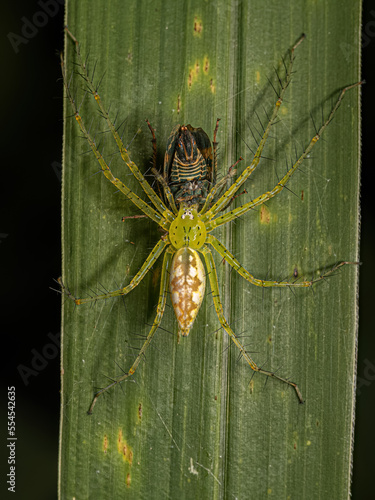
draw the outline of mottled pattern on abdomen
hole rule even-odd
[[[198,252],[188,247],[184,247],[176,251],[172,262],[170,280],[170,289],[172,302],[179,326],[179,334],[187,337],[199,310],[202,302],[205,290],[205,270],[199,256]]]

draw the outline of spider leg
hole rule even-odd
[[[81,55],[78,41],[66,27],[65,30],[75,44],[79,65],[82,71],[82,76],[86,82],[90,93],[93,95],[108,126],[115,140],[123,160],[127,165],[134,176],[138,181],[142,188],[157,210],[161,215],[171,221],[174,219],[173,215],[146,180],[134,162],[131,160],[127,150],[124,145],[118,132],[111,120],[107,111],[102,103],[101,99],[88,73],[86,64],[83,60]],[[82,119],[79,115],[78,111],[70,92],[69,86],[67,83],[66,74],[62,57],[61,59],[62,73],[67,94],[75,110],[75,116],[86,138],[88,133],[83,130],[81,125]]]
[[[344,265],[349,264],[359,264],[356,262],[340,262],[325,273],[308,281],[285,281],[263,280],[255,278],[250,272],[246,270],[224,245],[216,238],[212,235],[208,235],[206,241],[209,244],[221,255],[230,266],[234,269],[247,281],[254,285],[262,287],[310,287],[315,283],[322,280]]]
[[[126,295],[134,289],[141,281],[154,264],[165,248],[170,242],[160,239],[151,252],[137,273],[128,285],[122,288],[104,294],[100,294],[85,298],[76,298],[70,293],[69,289],[64,286],[61,279],[58,280],[63,292],[77,305],[80,305],[86,303],[118,296],[122,296]]]
[[[267,371],[259,367],[248,354],[245,348],[229,325],[224,315],[222,304],[220,299],[218,282],[215,264],[212,255],[211,251],[208,247],[204,246],[200,251],[204,256],[207,268],[207,272],[210,282],[215,309],[222,326],[229,336],[232,341],[240,351],[241,355],[250,366],[253,371],[261,373],[269,377],[274,378],[293,387],[295,390],[300,403],[304,402],[300,391],[297,385],[293,382],[279,376],[274,372]]]
[[[324,130],[332,120],[344,97],[347,91],[362,84],[362,82],[359,82],[352,85],[345,87],[341,92],[327,119],[312,138],[305,150],[284,176],[272,190],[263,194],[255,199],[239,207],[234,209],[229,212],[206,223],[207,232],[223,224],[231,221],[247,212],[257,206],[262,204],[281,192],[289,180],[319,140]],[[231,188],[222,196],[225,197],[230,192]],[[204,219],[210,211],[202,217]]]
[[[173,251],[170,246],[166,251],[164,256],[161,276],[160,289],[156,315],[153,324],[143,345],[139,353],[128,372],[118,378],[106,387],[102,389],[95,394],[87,414],[91,415],[97,400],[101,394],[125,380],[130,376],[134,374],[137,368],[153,338],[153,337],[161,322],[164,313],[168,291],[168,278],[172,260]]]
[[[87,130],[68,87],[66,87],[68,97],[74,109],[74,114],[77,121],[83,134],[87,140],[106,178],[114,185],[148,217],[165,229],[169,228],[169,222],[164,218],[162,214],[151,207],[144,201],[127,187],[124,183],[115,177],[110,169],[101,153],[97,148],[95,141],[91,136]],[[163,214],[169,216],[166,212]],[[64,75],[64,68],[63,73]]]
[[[174,214],[176,215],[178,214],[178,210],[176,206],[174,198],[169,186],[162,175],[159,172],[156,168],[152,168],[152,172],[158,182],[162,185],[165,195],[166,198]]]
[[[212,187],[207,196],[204,204],[200,212],[200,215],[204,214],[210,205],[217,194],[224,188],[227,183],[236,173],[236,169],[234,167],[242,160],[242,156],[238,161],[230,167],[226,175]],[[232,201],[230,200],[228,204]],[[223,210],[226,208],[224,206]]]
[[[283,101],[285,92],[291,80],[293,64],[295,58],[294,51],[306,36],[302,35],[290,51],[290,62],[285,75],[284,82],[280,82],[281,88],[270,119],[265,129],[251,164],[247,167],[232,185],[206,213],[202,218],[204,222],[207,222],[225,208],[241,186],[248,178],[258,165],[266,142],[268,138],[271,129],[275,122],[276,122],[279,110]]]
[[[164,178],[160,173],[157,168],[156,163],[157,165],[157,154],[156,139],[155,132],[148,119],[146,121],[150,131],[152,135],[153,155],[153,165],[152,172],[156,179],[163,188],[165,196],[173,212],[176,216],[178,214],[178,210],[175,204],[174,198],[168,184]],[[160,195],[160,190],[159,193]]]

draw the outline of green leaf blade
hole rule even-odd
[[[172,309],[168,306],[160,329],[134,377],[100,398],[91,417],[86,415],[94,390],[129,368],[153,321],[159,290],[160,269],[157,265],[128,297],[75,308],[68,300],[64,302],[63,333],[63,386],[60,465],[60,498],[348,498],[350,487],[355,380],[357,267],[349,266],[312,290],[265,290],[249,285],[216,256],[224,310],[231,325],[258,363],[297,382],[307,403],[299,405],[292,388],[252,373],[220,327],[209,291],[190,336],[176,344],[176,323]],[[166,141],[175,123],[189,123],[211,134],[219,116],[220,176],[242,155],[239,171],[251,162],[251,153],[241,139],[255,149],[249,123],[255,136],[261,128],[255,110],[263,122],[275,99],[266,78],[275,79],[274,68],[303,31],[308,37],[298,49],[294,75],[282,110],[281,121],[274,129],[260,165],[245,186],[249,194],[236,199],[237,206],[274,187],[297,152],[301,151],[315,132],[309,111],[319,125],[322,106],[325,116],[340,88],[359,80],[359,2],[345,2],[345,8],[336,4],[286,7],[277,2],[183,2],[67,2],[67,24],[77,38],[100,84],[99,92],[118,125],[125,119],[124,139],[136,164],[146,173],[152,152],[151,139],[144,121],[147,117],[156,129],[159,165],[162,161]],[[255,277],[286,278],[294,273],[304,277],[339,260],[357,260],[358,230],[359,154],[358,93],[353,91],[347,95],[334,120],[311,155],[288,185],[296,196],[287,190],[266,204],[266,211],[256,210],[214,233]],[[121,216],[137,213],[99,172],[94,158],[67,108],[65,125],[63,213],[64,281],[77,295],[85,295],[102,283],[107,289],[130,282],[161,235],[153,223],[140,219],[121,223]],[[102,145],[115,174],[141,197],[142,191],[120,159],[90,95],[86,95],[79,109],[92,133],[103,137]],[[67,43],[66,62],[69,73],[74,69],[74,45]],[[84,82],[74,75],[76,96],[83,97]]]

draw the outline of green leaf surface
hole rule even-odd
[[[292,388],[251,371],[221,328],[208,292],[191,335],[177,343],[177,326],[172,308],[168,306],[160,328],[134,377],[99,398],[92,417],[87,414],[95,389],[129,369],[153,321],[159,290],[161,261],[129,296],[77,307],[67,299],[63,305],[62,405],[60,447],[60,499],[102,499],[139,498],[340,499],[349,498],[354,416],[357,317],[356,306],[358,266],[345,266],[342,271],[311,289],[264,290],[247,283],[216,255],[222,299],[228,320],[258,364],[297,382],[306,402],[300,406]],[[180,122],[204,129],[211,138],[217,117],[221,118],[218,136],[220,176],[242,155],[239,172],[250,163],[258,135],[275,105],[276,72],[283,74],[282,58],[303,32],[308,36],[298,49],[292,82],[259,166],[245,186],[247,192],[234,200],[237,206],[273,188],[308,143],[334,102],[340,89],[359,80],[360,20],[361,2],[351,0],[326,2],[234,1],[67,1],[67,24],[80,43],[104,103],[119,127],[133,159],[143,172],[149,170],[152,148],[146,117],[156,129],[159,166],[163,160],[166,141],[173,127]],[[283,192],[262,207],[213,232],[256,278],[309,277],[341,260],[358,260],[359,142],[359,90],[349,92],[324,135]],[[130,203],[105,179],[66,102],[65,111],[63,195],[63,279],[73,293],[83,297],[99,289],[116,289],[134,276],[161,235],[154,223],[145,219],[120,219],[137,213]],[[71,89],[87,126],[116,175],[138,195],[145,196],[121,158],[92,97],[85,92],[85,82],[80,77],[73,43],[67,38],[65,58]]]

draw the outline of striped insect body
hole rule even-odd
[[[211,142],[205,131],[201,128],[194,128],[190,124],[186,125],[177,125],[173,130],[168,140],[163,169],[163,178],[170,188],[177,205],[185,204],[196,205],[203,205],[209,191],[216,181],[215,154],[215,147],[213,153]]]

